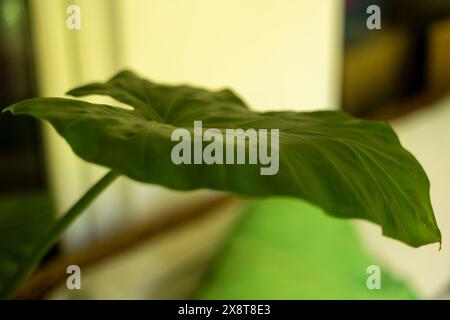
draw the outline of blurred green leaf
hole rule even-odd
[[[402,147],[395,133],[386,123],[356,119],[342,112],[274,112],[260,113],[249,110],[242,100],[229,90],[213,92],[188,86],[170,86],[156,84],[138,77],[132,73],[125,70],[107,82],[88,85],[71,91],[70,95],[81,96],[97,94],[110,96],[134,108],[132,110],[69,99],[53,98],[40,98],[21,102],[7,109],[15,114],[26,114],[50,122],[67,141],[76,154],[87,161],[109,167],[136,180],[182,190],[205,188],[223,190],[247,196],[268,196],[281,195],[302,198],[321,207],[329,214],[344,218],[361,218],[382,225],[383,234],[415,246],[441,241],[441,236],[435,220],[429,198],[429,183],[425,173],[414,157]],[[176,143],[171,141],[171,133],[176,128],[188,128],[192,133],[195,120],[202,120],[204,128],[280,129],[280,167],[277,176],[260,176],[259,167],[254,165],[174,165],[171,160],[171,149]]]
[[[235,229],[225,242],[195,297],[199,299],[413,299],[417,296],[406,284],[396,279],[381,265],[366,254],[350,223],[323,215],[320,209],[302,201],[284,198],[275,198],[267,200],[254,201],[243,214]],[[381,274],[381,289],[368,289],[367,280],[372,273],[367,273],[367,268],[372,265],[380,266]]]
[[[7,284],[7,280],[14,276],[20,265],[28,263],[30,255],[36,244],[46,233],[55,221],[55,214],[48,195],[44,193],[28,193],[8,196],[4,196],[0,198],[0,292],[2,292]]]

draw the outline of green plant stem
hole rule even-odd
[[[114,171],[110,171],[86,192],[50,229],[47,234],[34,248],[30,255],[30,263],[21,265],[16,272],[10,279],[4,288],[3,292],[0,292],[0,298],[9,299],[13,298],[15,294],[22,284],[35,269],[48,251],[55,245],[63,233],[97,197],[104,190],[120,175]]]

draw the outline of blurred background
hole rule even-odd
[[[431,181],[431,199],[444,241],[441,251],[436,244],[415,249],[381,236],[380,229],[368,223],[336,220],[305,203],[284,199],[249,201],[206,190],[183,193],[141,184],[121,177],[68,232],[20,293],[23,298],[87,299],[224,298],[386,298],[450,298],[450,251],[446,241],[450,234],[450,147],[450,93],[450,2],[446,0],[304,0],[300,1],[252,0],[247,1],[175,0],[0,0],[0,109],[31,96],[62,96],[71,88],[86,82],[103,81],[124,68],[129,68],[152,80],[170,83],[184,82],[211,88],[232,87],[256,110],[292,110],[341,109],[361,118],[388,120],[397,132],[403,145],[415,155],[424,167]],[[105,169],[86,163],[74,156],[67,144],[48,126],[30,118],[3,114],[0,118],[0,210],[25,210],[19,205],[62,213],[94,182],[105,173]],[[81,265],[83,290],[67,290],[65,283],[68,264]],[[383,290],[368,290],[366,267],[379,264],[383,275]],[[69,5],[78,5],[81,10],[81,29],[70,30],[66,25]],[[377,5],[381,10],[381,29],[370,30],[366,25],[369,5]],[[116,103],[105,98],[91,97],[93,101]]]

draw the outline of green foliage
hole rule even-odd
[[[6,288],[8,283],[15,275],[19,266],[24,264],[28,264],[30,255],[39,239],[43,238],[50,228],[52,224],[57,220],[48,195],[39,193],[16,195],[0,197],[0,295]]]

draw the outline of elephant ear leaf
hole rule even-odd
[[[381,225],[384,234],[415,247],[441,241],[441,236],[435,220],[429,197],[429,182],[423,169],[414,157],[402,147],[394,131],[384,122],[361,120],[339,111],[305,112],[254,112],[230,90],[210,91],[185,85],[175,86],[161,85],[142,79],[131,72],[123,71],[105,83],[98,83],[80,87],[68,93],[73,96],[106,95],[133,108],[127,109],[64,98],[41,98],[24,101],[7,108],[12,113],[29,115],[50,122],[61,136],[65,138],[76,154],[87,161],[108,167],[141,182],[157,184],[180,190],[207,188],[227,191],[246,196],[284,196],[302,198],[320,207],[327,213],[336,217],[365,219]],[[193,121],[202,121],[203,129],[216,128],[223,132],[227,129],[279,129],[279,171],[273,175],[260,175],[260,165],[248,164],[215,164],[177,165],[172,162],[171,150],[178,143],[171,140],[171,135],[175,128],[184,128],[194,135]]]

